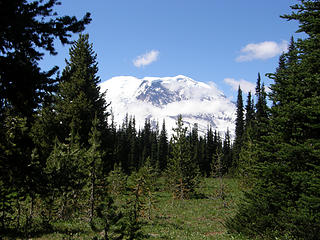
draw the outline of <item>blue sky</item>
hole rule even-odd
[[[213,82],[229,97],[235,99],[237,86],[240,81],[245,92],[255,84],[258,72],[260,72],[263,80],[267,85],[272,82],[263,74],[275,71],[278,63],[279,53],[284,50],[291,36],[300,37],[295,32],[298,27],[297,22],[290,22],[278,16],[291,12],[290,6],[298,2],[294,0],[179,0],[79,0],[75,1],[67,0],[62,0],[62,5],[56,8],[59,15],[74,15],[81,18],[87,11],[92,14],[92,23],[86,27],[85,33],[89,33],[94,49],[98,56],[99,74],[102,82],[115,76],[129,75],[141,78],[148,76],[162,77],[182,74],[201,82]],[[58,42],[56,46],[59,53],[57,56],[45,56],[40,66],[45,70],[57,64],[62,71],[65,65],[64,59],[68,57],[69,46],[61,46]]]

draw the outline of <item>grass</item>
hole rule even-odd
[[[166,192],[159,192],[157,197],[158,201],[157,207],[154,213],[153,221],[148,222],[143,229],[150,237],[150,239],[182,239],[186,240],[209,239],[233,239],[233,237],[227,233],[227,231],[224,225],[226,218],[232,216],[235,212],[235,206],[241,195],[236,180],[229,178],[225,178],[223,182],[225,186],[226,196],[224,200],[220,197],[220,184],[217,179],[207,178],[202,183],[198,190],[199,194],[202,198],[191,199],[187,200],[173,200],[172,196]],[[234,239],[245,239],[238,236]]]
[[[230,178],[223,178],[225,196],[224,201],[220,196],[220,180],[206,177],[201,183],[197,191],[199,197],[186,200],[177,200],[173,199],[171,194],[163,189],[156,192],[155,206],[151,213],[151,219],[145,218],[142,230],[147,239],[165,239],[188,240],[213,239],[218,240],[233,239],[243,240],[247,239],[240,236],[233,236],[228,234],[224,224],[227,218],[232,216],[235,212],[236,205],[242,195],[236,179]],[[102,234],[93,232],[86,222],[57,222],[52,225],[52,232],[35,235],[30,239],[35,239],[42,240],[47,239],[51,240],[62,239],[92,239],[95,237],[101,238]],[[16,239],[14,238],[3,238],[6,239]]]

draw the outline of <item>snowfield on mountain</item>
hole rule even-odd
[[[114,115],[114,119],[117,124],[122,124],[126,114],[135,117],[137,128],[143,128],[146,119],[150,119],[153,127],[155,128],[158,121],[160,127],[164,118],[169,135],[175,126],[178,114],[182,115],[185,126],[191,129],[197,122],[200,135],[204,134],[210,125],[214,131],[217,130],[223,137],[228,128],[233,134],[235,126],[234,127],[236,109],[235,104],[229,99],[218,89],[214,83],[209,84],[197,81],[183,75],[179,75],[174,77],[146,77],[141,79],[130,76],[120,76],[114,77],[100,84],[101,91],[107,91],[106,96],[106,100],[111,103],[112,111]]]

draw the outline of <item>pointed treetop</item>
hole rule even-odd
[[[260,71],[258,74],[256,85],[256,95],[259,99],[259,96],[261,92],[261,80]]]
[[[245,126],[248,127],[254,119],[254,102],[252,97],[251,92],[249,92],[247,98],[246,106],[245,108],[246,112],[245,119]]]

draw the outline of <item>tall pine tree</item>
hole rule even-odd
[[[163,120],[163,123],[159,138],[158,147],[158,155],[157,159],[158,163],[157,165],[160,171],[161,171],[165,170],[167,166],[168,152],[168,142],[166,129],[165,120]]]
[[[84,26],[91,21],[89,12],[80,22],[75,17],[65,16],[59,16],[53,9],[60,3],[56,0],[42,1],[36,0],[32,1],[22,0],[13,1],[9,0],[4,0],[0,2],[0,32],[0,74],[1,78],[0,91],[0,108],[8,107],[13,109],[29,119],[37,108],[43,102],[43,98],[46,92],[51,92],[54,82],[50,77],[57,71],[56,67],[48,72],[42,72],[38,65],[38,61],[42,59],[44,52],[48,52],[53,55],[57,54],[54,45],[54,41],[57,37],[63,44],[71,43],[70,37],[70,33],[76,33],[84,30]]]
[[[245,118],[245,129],[249,129],[247,128],[252,127],[252,123],[254,119],[255,115],[254,104],[254,102],[252,98],[251,92],[249,92],[247,98],[246,106],[245,107],[245,113],[246,111]]]
[[[258,144],[258,157],[256,167],[256,181],[252,190],[246,193],[244,201],[240,204],[238,212],[233,220],[229,222],[229,227],[234,231],[240,232],[250,236],[271,238],[284,236],[291,239],[318,239],[320,230],[320,177],[319,172],[320,164],[320,126],[319,122],[320,110],[320,25],[320,2],[316,0],[307,0],[293,6],[294,13],[283,17],[290,20],[298,20],[300,24],[299,31],[307,33],[307,38],[299,39],[296,43],[292,42],[288,53],[280,57],[279,67],[274,74],[269,75],[274,79],[274,83],[271,87],[272,92],[270,96],[273,103],[271,110],[269,131]]]
[[[104,187],[102,174],[103,172],[102,158],[103,154],[101,147],[101,134],[98,130],[99,121],[96,115],[92,123],[92,127],[89,136],[89,144],[90,146],[86,154],[87,163],[87,167],[89,171],[89,180],[90,198],[89,203],[90,213],[89,215],[90,223],[92,223],[94,217],[97,199],[98,199],[97,194],[98,196],[97,189],[99,186]]]
[[[22,0],[13,1],[9,0],[2,0],[0,4],[0,124],[0,192],[5,192],[12,198],[18,199],[22,194],[25,199],[30,192],[33,200],[34,194],[42,194],[47,182],[41,177],[45,161],[40,161],[39,152],[35,145],[31,130],[34,123],[35,116],[46,100],[49,93],[54,92],[56,80],[52,77],[58,68],[54,67],[46,73],[40,69],[39,62],[45,53],[56,54],[54,40],[58,39],[64,44],[71,43],[71,33],[80,33],[91,20],[89,12],[83,19],[79,20],[75,17],[65,16],[59,16],[53,9],[60,4],[57,0],[40,1],[36,0],[32,1]],[[2,203],[5,207],[10,205],[1,194]],[[15,188],[19,189],[20,194],[16,194]],[[3,215],[7,214],[2,210]]]
[[[171,185],[171,188],[173,192],[175,197],[181,199],[187,198],[194,193],[197,182],[198,173],[196,163],[192,159],[191,154],[190,143],[187,138],[187,128],[184,126],[181,115],[178,116],[177,125],[174,129],[174,133],[172,137],[172,158],[169,159],[168,168],[168,179]]]
[[[237,103],[237,107],[235,129],[235,139],[233,147],[233,167],[236,168],[238,164],[240,151],[241,151],[242,141],[244,130],[244,109],[243,104],[242,91],[240,87],[240,85],[238,89]]]
[[[268,125],[269,111],[268,109],[266,97],[267,97],[265,90],[264,83],[261,83],[261,77],[259,72],[258,75],[256,86],[256,92],[257,102],[255,106],[256,110],[255,112],[254,131],[255,137],[258,141],[263,136],[267,134],[268,129]]]
[[[57,99],[55,108],[58,121],[60,123],[58,129],[60,139],[65,139],[65,133],[69,132],[71,120],[74,119],[75,128],[80,137],[80,143],[85,145],[84,147],[88,146],[89,133],[96,113],[99,121],[98,129],[102,134],[106,131],[107,125],[107,114],[106,109],[107,105],[103,94],[101,94],[98,84],[100,80],[98,76],[97,77],[98,68],[96,60],[97,57],[93,50],[93,46],[89,42],[89,35],[85,34],[86,35],[80,35],[79,38],[69,50],[70,59],[66,61],[67,65],[64,70],[60,79],[58,92],[57,93]]]

